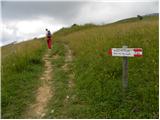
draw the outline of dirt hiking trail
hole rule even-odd
[[[66,78],[68,85],[67,83],[68,90],[66,91],[68,91],[65,98],[63,102],[64,111],[62,111],[62,115],[58,117],[61,119],[62,117],[62,119],[66,118],[64,119],[68,118],[67,115],[68,117],[67,113],[69,105],[70,107],[70,102],[73,98],[73,94],[72,93],[74,89],[75,85],[74,80],[75,80],[75,76],[73,72],[72,71],[72,66],[73,62],[72,64],[73,60],[73,55],[71,50],[67,44],[64,44],[65,50],[66,48],[65,58],[64,65],[62,67],[63,71],[69,73],[67,74],[68,78],[67,80]]]
[[[51,85],[54,81],[52,73],[53,74],[54,74],[53,71],[54,65],[52,65],[52,60],[54,60],[58,59],[59,55],[58,54],[54,54],[52,57],[52,51],[50,50],[48,50],[45,55],[44,54],[43,60],[45,64],[44,65],[44,71],[40,77],[40,79],[41,83],[39,88],[37,89],[36,94],[36,98],[35,102],[32,103],[27,110],[25,118],[36,118],[40,119],[46,117],[46,116],[48,109],[47,109],[49,101],[51,100],[54,95],[54,87],[55,86]],[[67,83],[68,91],[69,89],[68,93],[62,103],[64,106],[64,111],[61,112],[63,113],[68,108],[65,108],[69,105],[68,103],[72,97],[71,93],[69,92],[73,91],[74,86],[74,74],[71,69],[71,67],[73,59],[72,51],[71,50],[67,44],[63,44],[66,50],[65,54],[65,58],[63,66],[61,66],[61,69],[65,72],[67,73],[68,79],[66,79]],[[66,116],[62,116],[59,118],[63,118]]]
[[[46,108],[48,103],[51,98],[53,94],[51,90],[51,85],[50,85],[51,83],[50,82],[52,78],[52,72],[53,70],[52,65],[50,59],[51,50],[48,50],[45,55],[44,54],[43,60],[45,63],[44,68],[45,66],[44,71],[45,72],[43,72],[40,78],[41,82],[41,84],[37,91],[36,98],[35,104],[34,102],[29,108],[29,110],[27,110],[27,116],[25,117],[30,118],[42,118],[44,117],[47,110]]]
[[[66,48],[65,59],[65,63],[62,67],[63,70],[67,72],[68,71],[70,70],[70,65],[72,65],[73,57],[72,52],[68,45],[64,44],[65,50]],[[74,76],[74,74],[73,73],[69,73],[68,76],[69,78],[68,83],[68,87],[71,88],[74,86],[74,80],[73,82]]]

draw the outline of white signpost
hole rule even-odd
[[[143,56],[143,52],[142,48],[127,48],[127,46],[123,46],[123,48],[111,48],[108,52],[108,54],[112,56],[116,56],[123,57],[123,68],[122,81],[123,87],[124,89],[128,88],[128,57],[141,57]]]

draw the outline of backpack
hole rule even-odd
[[[47,37],[51,37],[51,32],[49,31],[48,30]]]

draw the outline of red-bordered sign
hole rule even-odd
[[[142,48],[111,48],[110,50],[109,48],[108,54],[112,56],[129,57],[142,57],[143,56],[143,52]]]

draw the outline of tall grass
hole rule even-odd
[[[23,116],[27,106],[35,99],[35,91],[37,87],[39,84],[39,74],[41,73],[42,69],[43,62],[42,61],[42,56],[45,50],[44,49],[46,48],[43,41],[41,40],[34,40],[26,42],[25,42],[13,45],[10,45],[2,47],[2,92],[1,90],[2,96],[2,118],[22,118],[22,116]]]
[[[67,35],[61,36],[56,36],[57,40],[62,40],[68,42],[74,53],[75,57],[74,67],[76,78],[77,92],[83,101],[86,101],[90,106],[89,112],[90,116],[83,116],[86,118],[158,118],[158,81],[159,76],[158,71],[158,56],[159,52],[158,47],[158,17],[146,17],[142,20],[131,20],[124,22],[118,22],[113,24],[96,27],[84,30],[77,31]],[[126,94],[123,92],[122,85],[122,57],[113,57],[108,55],[107,52],[110,48],[121,48],[124,44],[131,48],[143,48],[143,57],[139,58],[129,58],[129,87]]]
[[[56,37],[60,36],[64,36],[70,34],[74,32],[88,29],[93,28],[98,26],[90,23],[82,25],[74,24],[70,27],[66,28],[63,28],[58,31],[54,33],[54,39],[58,39]]]

